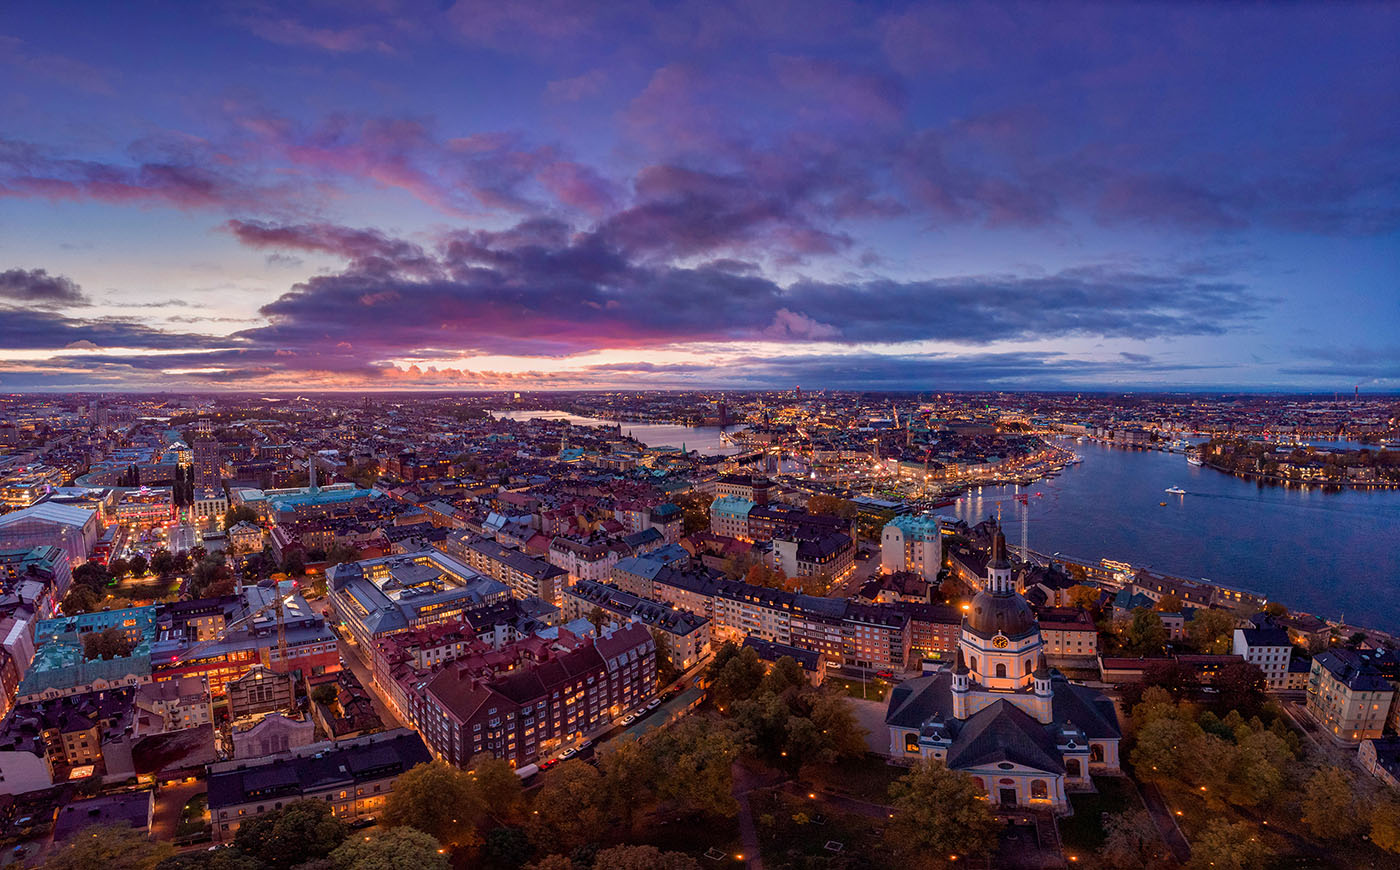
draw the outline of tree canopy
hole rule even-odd
[[[289,868],[328,855],[343,842],[350,831],[345,823],[333,815],[329,804],[323,800],[306,799],[291,802],[281,809],[255,816],[244,821],[235,834],[234,842],[239,851],[256,858],[272,869]]]
[[[483,811],[479,795],[468,773],[441,761],[432,761],[415,766],[397,779],[385,805],[383,820],[389,827],[408,826],[430,835],[445,846],[471,845],[476,842],[476,825]]]
[[[997,823],[985,799],[985,791],[970,774],[950,770],[939,761],[925,760],[890,786],[891,803],[895,811],[888,828],[889,841],[897,851],[911,858],[928,857],[940,864],[957,857],[979,857],[988,854],[995,847]]]
[[[145,833],[123,825],[89,827],[79,832],[57,851],[51,855],[43,866],[48,870],[152,870],[173,852],[171,844],[152,841]]]

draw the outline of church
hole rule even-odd
[[[1003,533],[996,529],[985,584],[966,609],[955,666],[902,683],[892,691],[886,715],[892,759],[935,759],[975,777],[992,802],[1004,807],[1047,808],[1057,812],[1069,812],[1068,791],[1092,788],[1091,773],[1118,773],[1121,732],[1112,702],[1100,692],[1073,683],[1047,666],[1039,626],[1029,604],[1016,587]]]

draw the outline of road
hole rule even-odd
[[[366,691],[378,715],[387,728],[406,726],[393,711],[384,704],[374,683],[369,669],[359,657],[356,650],[337,631],[337,645],[343,666],[348,667]]]

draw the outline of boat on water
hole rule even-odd
[[[1178,486],[1172,486],[1174,487],[1167,488],[1164,492],[1175,495],[1182,495],[1186,494],[1186,491]]]
[[[1166,506],[1167,504],[1167,502],[1163,501],[1164,502],[1159,502],[1159,506]]]
[[[1194,467],[1199,467],[1203,466],[1203,462],[1198,456],[1194,455],[1188,455],[1187,460],[1187,464]]]

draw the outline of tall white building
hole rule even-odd
[[[1286,688],[1292,649],[1287,629],[1275,627],[1234,629],[1232,652],[1260,668],[1264,673],[1269,691],[1277,691]]]
[[[931,582],[935,580],[942,565],[942,535],[941,524],[937,518],[928,516],[917,517],[907,515],[897,517],[884,526],[882,533],[881,569],[884,574],[906,571],[916,573]]]

